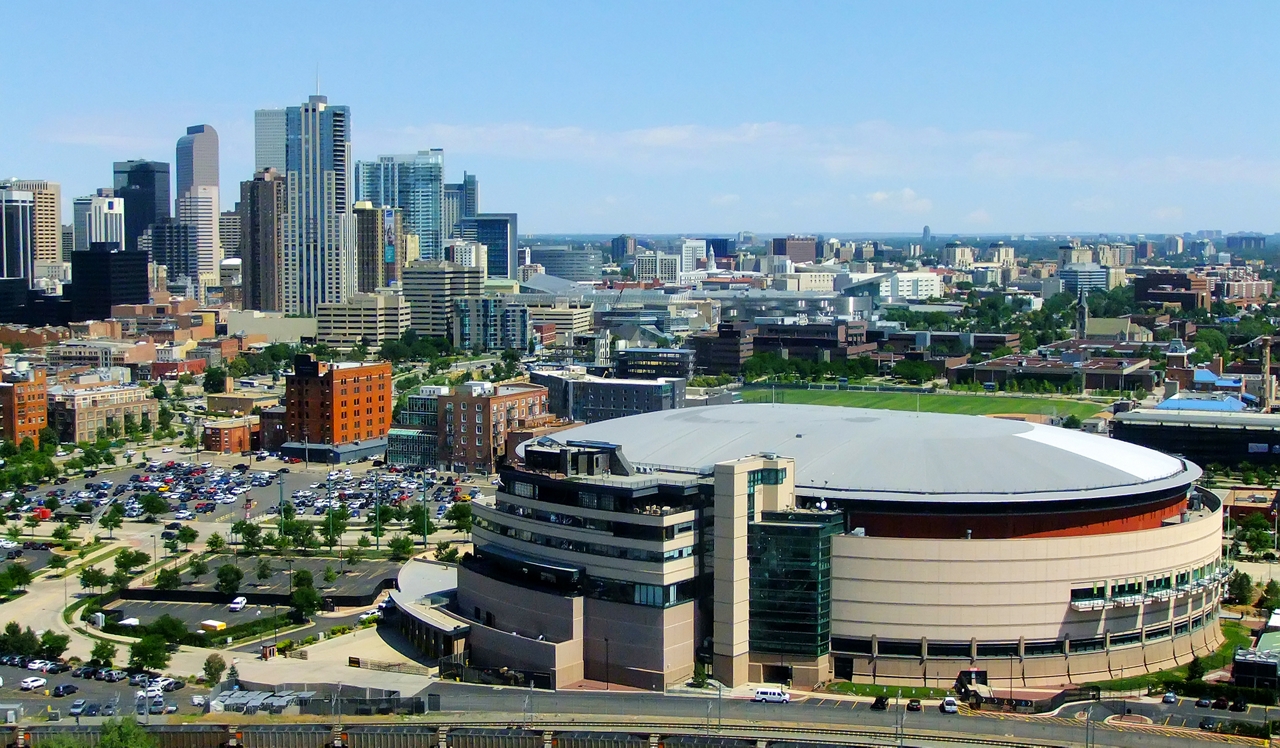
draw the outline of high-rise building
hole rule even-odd
[[[478,214],[478,182],[476,176],[464,172],[463,182],[457,183],[444,183],[442,210],[444,232],[446,239],[460,237],[460,221],[464,218],[472,217]]]
[[[63,261],[69,261],[70,255],[75,249],[75,233],[73,224],[62,224],[60,231],[60,256]]]
[[[240,214],[238,210],[224,211],[219,216],[219,235],[222,243],[223,259],[239,258],[242,233]]]
[[[76,198],[73,205],[75,251],[87,251],[93,242],[117,242],[123,247],[125,232],[125,206],[123,200],[116,198],[112,188],[99,188],[95,195]]]
[[[186,134],[178,140],[176,150],[176,172],[177,202],[175,213],[178,221],[195,227],[200,274],[198,285],[202,288],[218,284],[218,274],[223,255],[220,237],[219,156],[219,140],[216,131],[210,125],[195,125],[187,128]]]
[[[35,196],[32,192],[0,188],[0,277],[7,279],[25,279],[29,285],[34,279],[35,244],[36,234],[36,207]]]
[[[654,252],[643,252],[636,255],[633,272],[638,281],[645,282],[657,280],[667,283],[678,283],[681,270],[682,257],[676,255]]]
[[[482,271],[484,277],[488,278],[487,257],[487,247],[477,242],[461,239],[454,239],[447,242],[445,248],[445,259],[463,266],[478,268]]]
[[[192,227],[195,237],[200,273],[216,275],[222,259],[219,228],[220,220],[218,187],[199,185],[192,188],[178,199],[177,221]]]
[[[488,249],[488,272],[490,277],[499,278],[516,278],[516,270],[521,264],[518,257],[517,213],[483,213],[475,216],[461,219],[461,232],[462,238],[484,244]]]
[[[286,171],[287,110],[283,108],[277,109],[261,109],[255,111],[255,139],[254,143],[255,173],[270,168],[282,174]]]
[[[399,280],[406,260],[402,213],[399,209],[387,207],[376,207],[370,201],[357,201],[353,207],[353,215],[356,225],[357,287],[360,292],[372,293],[394,281]]]
[[[512,301],[509,297],[489,296],[457,299],[454,303],[452,342],[456,348],[469,351],[514,350],[522,352],[527,351],[531,328],[529,310],[526,305]]]
[[[176,196],[180,198],[194,187],[202,186],[219,187],[219,140],[217,132],[210,125],[195,125],[187,128],[185,135],[178,139],[176,150]]]
[[[168,163],[140,159],[114,163],[114,173],[113,190],[116,196],[124,200],[126,221],[125,226],[125,249],[136,250],[138,240],[149,226],[161,222],[170,217],[170,169]]]
[[[414,154],[381,156],[375,161],[356,163],[357,200],[368,201],[377,206],[388,206],[401,209],[404,231],[419,238],[420,259],[443,259],[442,250],[446,234],[442,217],[443,199],[443,153],[439,148]]]
[[[960,270],[967,270],[972,268],[977,254],[975,248],[958,241],[953,241],[946,244],[940,252],[940,263],[947,267]]]
[[[335,348],[347,349],[357,345],[363,345],[370,349],[376,349],[386,341],[399,339],[411,325],[411,313],[409,303],[401,295],[394,293],[355,293],[343,303],[327,303],[319,305],[317,312],[317,342]]]
[[[295,314],[314,314],[319,303],[342,301],[356,289],[355,228],[350,216],[352,172],[349,107],[329,106],[326,96],[314,95],[303,105],[287,108],[286,170],[286,212],[284,222],[283,280],[284,312]]]
[[[148,257],[146,251],[128,251],[121,248],[121,240],[106,242],[92,242],[88,250],[73,252],[71,256],[73,282],[71,286],[72,317],[74,321],[108,319],[112,306],[122,304],[146,304],[150,302],[148,279]]]
[[[451,333],[451,322],[454,301],[463,297],[482,296],[484,292],[484,276],[482,270],[445,261],[420,261],[407,264],[403,274],[403,294],[410,304],[412,329],[423,337],[449,337]]]
[[[28,362],[19,362],[15,367],[0,370],[0,439],[19,445],[23,439],[30,438],[39,447],[39,434],[47,425],[48,406],[45,369],[31,367]]]
[[[241,221],[241,244],[243,303],[245,308],[263,311],[283,311],[283,222],[286,209],[286,192],[284,178],[273,167],[258,172],[253,180],[241,182],[239,209]]]
[[[65,258],[62,253],[61,216],[61,191],[59,183],[45,180],[33,180],[13,179],[0,183],[0,187],[33,193],[35,205],[35,262],[57,262]]]
[[[613,238],[611,242],[610,258],[613,263],[619,264],[629,257],[633,256],[636,251],[636,241],[634,236],[627,235],[623,235]]]
[[[167,219],[148,227],[137,243],[137,248],[150,253],[151,262],[166,267],[166,277],[172,280],[189,279],[194,283],[200,274],[197,229],[194,225],[176,221],[172,219]]]

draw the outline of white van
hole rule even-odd
[[[767,687],[756,689],[752,700],[755,702],[776,703],[789,703],[790,699],[790,694],[778,688]]]
[[[238,612],[243,610],[247,604],[247,600],[244,596],[240,596],[233,599],[229,605],[229,610],[232,612]]]

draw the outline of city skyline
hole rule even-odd
[[[938,233],[1280,231],[1272,206],[1280,199],[1280,150],[1267,128],[1276,83],[1268,75],[1265,30],[1274,26],[1275,6],[1237,4],[1229,13],[1190,5],[1163,6],[1158,17],[1135,7],[1046,8],[1011,5],[816,5],[576,5],[554,13],[543,7],[399,8],[382,36],[353,35],[350,56],[325,56],[305,44],[331,14],[254,6],[260,28],[295,28],[278,42],[271,75],[247,74],[261,41],[234,11],[209,20],[182,8],[86,8],[71,19],[56,19],[34,7],[15,8],[0,40],[46,39],[52,63],[36,75],[12,77],[3,84],[8,100],[23,101],[27,117],[0,125],[12,176],[61,182],[65,215],[73,199],[109,184],[111,163],[133,159],[172,161],[173,136],[192,122],[209,122],[222,136],[223,205],[233,203],[235,184],[254,175],[254,110],[287,106],[316,90],[351,107],[353,160],[442,148],[449,182],[465,171],[485,177],[487,204],[518,212],[528,233],[914,232],[927,222]],[[107,52],[112,40],[141,29],[150,34],[158,58],[194,55],[212,61],[203,66],[156,66],[148,77],[118,76],[111,86],[69,94],[70,76]],[[443,55],[429,66],[401,43],[428,22],[444,38],[464,39],[480,27],[486,32],[480,55]],[[655,40],[656,53],[612,53],[608,41]],[[404,81],[430,79],[432,96],[405,96]],[[343,60],[366,60],[395,75],[377,75]],[[1230,57],[1207,51],[1230,46]]]

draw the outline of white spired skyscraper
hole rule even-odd
[[[283,221],[283,279],[284,311],[293,314],[314,314],[320,303],[342,303],[357,289],[356,232],[351,213],[353,199],[349,107],[328,105],[326,96],[310,96],[306,104],[286,109],[285,153],[286,157],[286,211]]]
[[[176,150],[176,184],[177,188],[176,213],[178,223],[192,226],[200,276],[197,284],[201,289],[201,300],[204,287],[219,285],[218,270],[223,258],[219,230],[220,215],[219,198],[219,144],[217,132],[210,125],[196,125],[187,128],[187,133],[178,140]]]

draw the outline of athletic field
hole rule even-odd
[[[911,411],[919,411],[979,415],[1003,413],[1027,413],[1064,416],[1073,414],[1082,419],[1091,417],[1104,408],[1098,404],[1071,400],[987,395],[925,394],[822,390],[805,390],[777,388],[775,401],[796,404],[813,404]],[[774,391],[767,387],[742,390],[743,401],[751,403],[770,402],[774,400]]]

